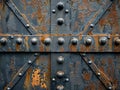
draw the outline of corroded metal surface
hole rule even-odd
[[[0,0],[0,90],[120,90],[120,29],[120,0],[16,0]],[[33,56],[36,52],[39,56]]]

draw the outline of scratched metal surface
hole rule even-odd
[[[120,90],[120,0],[16,0],[0,0],[0,90]],[[63,2],[63,10],[58,10],[57,6],[59,2]],[[65,74],[63,76],[59,76],[56,72],[61,71]],[[60,20],[63,20],[62,24]]]

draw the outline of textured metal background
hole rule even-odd
[[[0,0],[0,90],[120,90],[120,0]],[[63,8],[59,11],[58,4],[63,2]]]

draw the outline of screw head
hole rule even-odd
[[[57,20],[57,24],[60,25],[62,25],[64,23],[64,19],[62,18],[58,18]]]
[[[63,85],[59,85],[55,88],[58,90],[64,90],[64,86]]]
[[[73,38],[71,41],[72,45],[77,45],[78,41],[78,39],[77,38]]]
[[[7,39],[5,38],[1,38],[0,41],[1,44],[4,45],[7,43]]]
[[[65,73],[62,71],[57,71],[56,75],[57,75],[58,78],[62,78],[63,77]]]
[[[120,39],[118,38],[117,37],[114,41],[115,45],[120,45]]]
[[[64,63],[64,57],[63,56],[59,56],[57,60],[57,63],[62,64]]]
[[[46,38],[44,41],[45,46],[46,45],[50,45],[51,41],[51,39],[50,38]]]
[[[57,5],[58,10],[63,10],[64,6],[64,3],[63,2],[59,2]]]
[[[17,38],[16,41],[17,44],[21,44],[22,42],[22,38]]]
[[[32,38],[31,41],[32,44],[35,45],[36,45],[38,40],[36,39],[38,38]]]
[[[102,37],[99,39],[99,43],[102,45],[105,45],[107,41],[107,38],[106,37]]]
[[[58,37],[58,43],[59,45],[63,45],[65,41],[64,38],[60,37],[59,39]]]
[[[92,44],[92,38],[90,37],[86,38],[84,41],[85,45],[89,45],[88,46]]]

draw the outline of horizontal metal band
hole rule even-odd
[[[54,35],[48,36],[50,35],[45,35],[27,36],[15,35],[11,36],[9,35],[0,36],[0,52],[120,52],[120,35],[106,35],[100,34],[98,35],[81,35],[77,36],[65,35]]]

